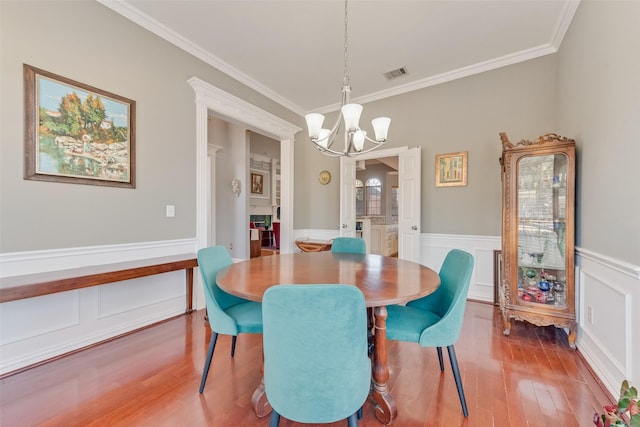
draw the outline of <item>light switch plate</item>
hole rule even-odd
[[[173,205],[166,205],[166,217],[170,218],[175,217],[175,206]]]

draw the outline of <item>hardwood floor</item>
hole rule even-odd
[[[261,335],[239,335],[234,359],[230,358],[230,336],[220,336],[204,393],[200,396],[198,389],[210,334],[201,310],[3,379],[0,383],[0,423],[1,427],[51,426],[268,426],[268,417],[257,419],[250,406],[251,396],[260,379]],[[389,342],[390,386],[398,407],[398,416],[394,426],[589,426],[595,409],[608,402],[608,398],[577,353],[570,350],[564,333],[552,327],[540,328],[516,321],[509,337],[503,336],[499,311],[492,305],[468,302],[463,331],[456,348],[470,413],[466,420],[462,414],[450,366],[447,360],[444,374],[440,373],[435,349],[421,348],[414,343]],[[360,426],[381,426],[374,416],[371,402],[366,402]],[[297,425],[282,418],[280,426]],[[346,426],[346,421],[331,425]]]

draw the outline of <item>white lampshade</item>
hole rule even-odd
[[[381,142],[386,141],[391,118],[385,117],[380,117],[375,119],[371,122],[374,129],[376,141]]]
[[[359,104],[346,104],[341,108],[345,123],[346,130],[351,130],[358,129],[359,120],[363,107]]]
[[[313,139],[318,138],[324,121],[324,115],[317,113],[311,113],[304,116],[307,124],[308,129],[309,137]]]
[[[324,128],[320,130],[319,135],[317,141],[318,144],[324,148],[327,148],[329,140],[330,130]]]
[[[360,131],[356,131],[353,135],[353,145],[355,150],[359,152],[363,150],[366,135],[365,131],[358,130]]]

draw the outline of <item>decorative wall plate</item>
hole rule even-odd
[[[325,170],[324,170],[322,171],[321,171],[318,178],[320,183],[323,185],[325,185],[329,183],[331,179],[331,176],[329,172]]]

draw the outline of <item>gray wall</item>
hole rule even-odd
[[[559,52],[558,93],[558,123],[560,132],[576,139],[578,148],[577,165],[577,216],[576,245],[640,266],[640,169],[637,162],[640,157],[640,24],[640,1],[611,1],[607,2],[583,1],[579,7]]]
[[[186,81],[193,75],[303,128],[305,120],[97,3],[61,1],[0,1],[0,69],[2,78],[0,148],[0,249],[5,252],[189,238],[195,237],[195,95]],[[582,2],[559,53],[365,105],[362,123],[382,114],[392,117],[389,146],[422,146],[422,232],[499,236],[500,232],[500,176],[497,160],[500,155],[499,131],[506,131],[512,140],[531,138],[553,131],[578,140],[578,245],[640,265],[638,218],[638,173],[640,76],[638,2]],[[23,180],[23,108],[22,67],[25,63],[137,100],[137,186],[136,190]],[[294,161],[294,228],[336,229],[339,221],[339,160],[319,154],[302,131],[296,137]],[[467,187],[434,188],[434,155],[454,151],[469,151],[469,183]],[[321,186],[316,177],[324,169],[334,177],[329,185]],[[176,218],[164,218],[165,204],[176,205]]]
[[[303,126],[303,119],[96,2],[80,1],[4,1],[0,2],[0,55],[2,87],[1,99],[0,162],[0,248],[4,252],[155,241],[195,237],[195,95],[186,80],[195,76],[285,119]],[[128,189],[31,181],[23,180],[23,101],[22,66],[23,62],[134,100],[137,104],[137,189]],[[165,218],[165,204],[176,206],[176,218]]]
[[[532,138],[556,130],[556,96],[557,56],[548,56],[365,105],[361,123],[368,124],[372,118],[383,115],[391,117],[390,140],[385,147],[422,146],[422,232],[497,236],[501,234],[501,186],[498,159],[501,154],[501,145],[498,133],[505,130],[513,140]],[[309,180],[305,189],[296,192],[296,197],[306,197],[305,193],[311,194],[308,228],[334,228],[339,222],[339,204],[338,160],[318,153],[311,143],[305,142]],[[435,154],[468,150],[468,185],[464,187],[447,187],[435,188]],[[324,188],[315,179],[322,168],[330,170],[335,180]],[[299,217],[296,211],[296,227]],[[305,133],[303,140],[308,141]]]

